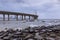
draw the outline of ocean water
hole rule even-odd
[[[41,25],[50,26],[48,25],[52,26],[50,25],[56,25],[60,24],[60,19],[39,19],[41,20],[37,20],[33,22],[21,21],[0,21],[0,30],[4,30],[6,28],[13,28],[11,29],[19,28],[23,29],[30,26],[30,25],[34,25],[43,26]]]

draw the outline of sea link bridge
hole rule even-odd
[[[4,11],[0,11],[0,15],[1,13],[3,16],[3,21],[6,21],[5,18],[6,20],[6,16],[5,15],[7,15],[7,21],[9,21],[10,21],[10,15],[14,15],[17,21],[20,19],[20,18],[17,17],[20,16],[21,16],[21,21],[22,20],[26,20],[28,16],[28,20],[32,20],[31,19],[32,16],[33,20],[36,20],[38,17],[38,15],[32,14],[22,13],[18,12],[14,12]]]

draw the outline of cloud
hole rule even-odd
[[[60,16],[60,10],[59,12],[60,8],[60,0],[0,0],[0,10],[11,11],[21,12],[30,13],[32,14],[33,13],[36,11],[39,13],[37,13],[39,16],[39,18],[44,19],[48,19],[51,18],[49,19],[53,18],[57,18],[56,19],[60,18],[59,14]],[[56,16],[57,16],[58,17],[56,17]]]

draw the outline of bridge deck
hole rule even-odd
[[[0,11],[0,14],[3,14],[3,20],[5,20],[5,15],[8,15],[8,21],[9,19],[9,15],[16,15],[16,19],[18,20],[18,16],[21,15],[22,16],[22,20],[27,18],[26,17],[27,15],[29,18],[30,21],[30,17],[33,17],[33,19],[37,19],[38,17],[38,15],[30,14],[25,13],[13,12],[4,11]]]
[[[34,16],[38,17],[38,15],[30,14],[25,13],[13,12],[4,11],[0,11],[0,14],[5,14],[16,15],[21,15],[30,16]]]

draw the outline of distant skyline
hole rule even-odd
[[[22,12],[26,13],[35,14],[35,12],[37,12],[37,16],[38,15],[40,19],[60,19],[60,0],[0,0],[0,9],[1,11],[5,11],[18,12]]]

